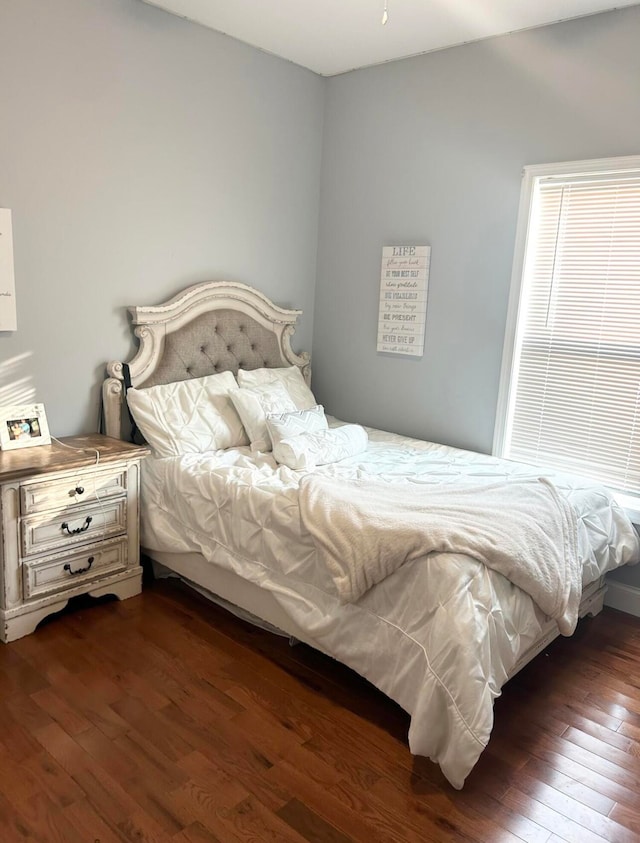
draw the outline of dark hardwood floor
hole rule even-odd
[[[173,581],[153,584],[138,598],[77,609],[44,624],[34,635],[0,648],[0,842],[77,843],[215,843],[349,843],[423,843],[427,841],[575,843],[640,841],[640,620],[611,610],[581,623],[573,640],[560,639],[508,684],[496,705],[496,726],[489,746],[461,793],[453,790],[430,761],[412,758],[407,747],[408,716],[358,676],[324,656],[248,626]]]

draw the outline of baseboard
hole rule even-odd
[[[622,583],[611,579],[607,579],[607,584],[608,588],[604,601],[605,605],[630,614],[635,616],[640,617],[640,588]]]

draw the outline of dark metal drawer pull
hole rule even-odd
[[[70,562],[64,565],[64,570],[69,572],[71,576],[84,573],[90,570],[94,561],[94,557],[92,556],[87,559],[88,563],[86,567],[80,568],[74,571],[71,568]]]
[[[75,487],[74,491],[76,495],[81,495],[85,492],[84,487],[78,485],[78,486]]]
[[[90,515],[86,517],[84,525],[81,527],[73,529],[70,529],[67,522],[62,522],[61,529],[66,531],[68,535],[76,535],[86,531],[89,527],[93,519]]]

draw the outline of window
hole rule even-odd
[[[494,447],[495,453],[508,458],[583,474],[632,495],[640,495],[640,157],[525,168]]]

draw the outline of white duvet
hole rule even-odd
[[[572,506],[546,478],[521,478],[465,484],[434,484],[380,481],[373,477],[351,480],[308,475],[299,484],[299,503],[302,522],[313,538],[320,562],[328,568],[341,603],[354,602],[409,561],[441,553],[468,556],[497,572],[531,596],[541,610],[556,621],[561,634],[572,635],[578,620],[582,588],[582,569],[577,550],[577,517]]]
[[[247,447],[222,452],[149,460],[143,462],[142,543],[146,548],[175,553],[198,552],[211,561],[269,590],[287,613],[321,649],[358,671],[411,714],[409,745],[412,752],[435,760],[453,786],[460,789],[489,739],[493,721],[493,703],[514,664],[536,638],[547,620],[530,596],[481,563],[463,554],[435,553],[408,562],[351,604],[340,604],[329,571],[319,562],[313,541],[301,522],[297,491],[303,474],[277,465],[270,454],[252,454]],[[504,478],[541,476],[540,469],[369,429],[369,447],[361,454],[314,470],[331,477],[360,478],[373,474],[382,481],[423,484],[480,483]],[[609,570],[640,558],[638,535],[608,491],[579,478],[544,472],[576,510],[583,586]]]

